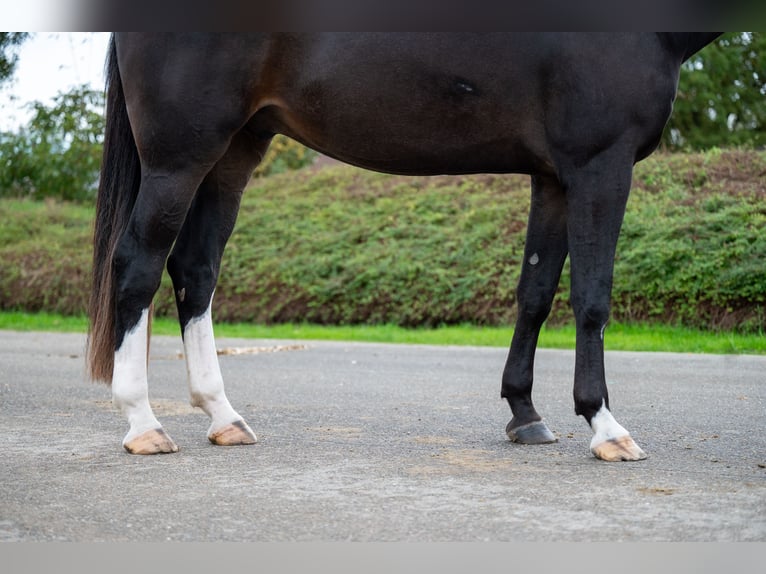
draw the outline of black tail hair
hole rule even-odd
[[[89,325],[87,348],[86,354],[89,374],[92,379],[111,383],[115,348],[115,287],[113,265],[114,250],[117,242],[125,230],[137,197],[141,178],[139,157],[129,121],[117,59],[114,34],[110,42],[106,71],[107,85],[106,126],[100,179],[97,198],[93,243],[92,285],[88,309]]]

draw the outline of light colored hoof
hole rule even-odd
[[[533,445],[534,444],[543,444],[554,443],[558,440],[548,428],[546,424],[542,421],[537,421],[516,427],[512,427],[515,421],[511,420],[506,427],[506,433],[510,441],[517,443]]]
[[[179,451],[178,447],[166,432],[161,428],[147,431],[129,441],[123,443],[124,448],[131,454],[147,455],[173,453]]]
[[[596,458],[609,462],[628,461],[636,461],[646,459],[647,455],[633,440],[628,434],[620,437],[606,440],[597,445],[591,445],[591,451]]]
[[[208,437],[211,443],[221,446],[230,446],[256,444],[257,440],[256,435],[242,419],[226,426],[221,429],[211,433]]]

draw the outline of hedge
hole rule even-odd
[[[213,308],[218,320],[266,323],[309,322],[324,324],[392,323],[407,327],[460,323],[503,326],[515,320],[515,288],[519,277],[529,199],[529,177],[514,175],[441,176],[419,178],[378,174],[332,164],[254,179],[246,193],[236,228],[226,251]],[[656,154],[638,165],[618,248],[613,295],[613,318],[622,322],[672,323],[713,330],[726,329],[759,333],[766,329],[766,151],[714,150],[696,154]],[[0,201],[1,291],[3,309],[82,314],[87,297],[92,209],[63,202]],[[559,324],[572,322],[568,301],[568,270],[566,266],[549,322]],[[171,285],[166,275],[155,302],[158,315],[175,314]]]

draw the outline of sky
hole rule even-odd
[[[57,93],[69,91],[73,87],[86,84],[97,90],[104,90],[104,67],[110,33],[79,32],[69,33],[35,32],[33,36],[25,41],[18,51],[19,59],[13,79],[0,88],[0,131],[15,131],[19,126],[27,123],[31,116],[30,112],[24,109],[25,105],[33,101],[40,101],[48,104]]]

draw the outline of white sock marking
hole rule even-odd
[[[160,428],[161,425],[154,415],[150,406],[148,396],[147,363],[147,341],[148,317],[149,309],[144,309],[139,320],[135,327],[125,334],[122,344],[115,354],[112,387],[113,404],[126,416],[130,425],[130,429],[123,442],[123,444],[145,432],[152,429]]]
[[[594,435],[590,444],[591,449],[600,444],[608,440],[617,438],[629,435],[629,432],[618,423],[605,405],[605,401],[602,400],[602,406],[590,422]]]
[[[184,332],[184,345],[191,402],[192,406],[199,407],[211,417],[212,421],[209,433],[243,419],[231,406],[225,394],[223,380],[219,365],[215,342],[212,321],[210,304],[201,317],[193,318],[186,326]]]

